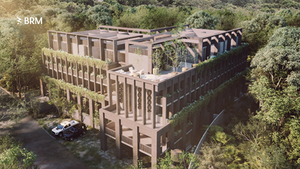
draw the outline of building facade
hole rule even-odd
[[[139,152],[151,156],[152,168],[157,160],[165,151],[177,148],[189,150],[194,142],[199,128],[213,120],[213,114],[220,112],[220,107],[226,102],[227,96],[219,96],[208,111],[207,108],[187,117],[182,123],[175,126],[171,124],[170,119],[185,107],[196,100],[207,92],[215,89],[224,82],[233,77],[236,73],[241,72],[246,68],[246,51],[239,55],[230,56],[229,58],[210,67],[199,70],[193,64],[207,61],[211,58],[218,57],[223,53],[235,49],[241,45],[242,32],[241,28],[227,31],[192,29],[186,25],[182,31],[174,31],[175,27],[169,27],[149,30],[108,26],[99,26],[99,30],[93,30],[69,33],[56,31],[48,31],[49,49],[43,50],[44,73],[52,79],[60,79],[74,87],[79,87],[104,97],[104,99],[99,99],[88,95],[75,93],[72,87],[68,88],[66,96],[68,101],[72,100],[81,105],[85,105],[87,109],[79,110],[73,113],[73,117],[84,122],[90,126],[100,129],[101,141],[101,150],[107,150],[107,137],[111,137],[116,141],[117,157],[122,158],[121,150],[123,146],[131,146],[133,153],[133,164],[138,165]],[[171,74],[172,70],[162,70],[159,75],[153,75],[153,54],[156,49],[166,50],[166,45],[175,46],[174,41],[180,41],[184,46],[189,59],[179,59],[177,74]],[[240,86],[233,86],[231,94],[235,97],[244,89]],[[46,95],[45,83],[41,80],[41,95]],[[99,115],[99,119],[95,120],[95,113]],[[139,76],[134,75],[139,71]]]

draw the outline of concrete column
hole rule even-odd
[[[56,34],[57,38],[57,50],[60,50],[61,48],[61,37],[59,33]]]
[[[94,84],[93,89],[94,87],[94,92],[97,92],[97,87],[96,83],[97,85],[96,80],[97,75],[96,71],[96,67],[94,63],[93,66],[94,78],[92,80],[94,81],[93,86]]]
[[[160,138],[155,131],[155,134],[151,137],[152,141],[151,148],[152,149],[151,152],[151,168],[155,168],[155,164],[157,164],[158,160],[157,160],[160,154]]]
[[[66,82],[70,82],[69,80],[69,76],[68,72],[69,74],[68,62],[67,58],[65,58],[65,62],[66,72]]]
[[[144,81],[142,85],[142,89],[141,93],[142,91],[141,95],[142,107],[142,124],[145,125],[146,123],[146,92],[145,87],[145,83]]]
[[[132,99],[133,99],[132,105],[134,121],[138,120],[137,119],[137,96],[136,92],[137,94],[136,80],[134,80],[132,87],[133,88],[132,91],[132,97],[133,95]]]
[[[47,32],[48,36],[48,40],[49,48],[52,49],[53,49],[53,39],[52,32],[51,34],[48,30]]]
[[[84,80],[85,77],[84,66],[83,64],[80,64],[82,72],[82,87],[84,88],[85,87]]]
[[[137,126],[133,128],[133,164],[136,168],[138,166],[139,152],[139,148],[140,140],[139,135],[140,137],[139,131],[139,127]]]
[[[76,75],[77,73],[76,78],[76,85],[79,86],[79,72],[78,68],[79,66],[77,61],[76,63]]]
[[[56,79],[59,79],[59,75],[58,64],[58,59],[55,55],[54,57],[54,60],[56,60],[56,68],[55,66],[56,70]]]
[[[69,89],[66,89],[67,101],[69,104],[71,100],[70,91]]]
[[[203,48],[203,39],[201,38],[199,39],[198,48],[198,52],[199,56],[198,61],[200,62],[204,61],[204,59],[205,55],[204,57],[202,52]]]
[[[152,97],[151,95],[152,101],[151,99],[152,105],[151,103],[152,109],[152,113],[151,111],[152,116],[151,121],[152,119],[152,128],[154,129],[156,126],[156,98],[155,85],[152,85]]]
[[[207,37],[208,43],[208,45],[206,50],[206,54],[207,56],[211,56],[211,51],[212,39],[210,36],[208,39]],[[207,59],[207,58],[206,57],[206,59]]]
[[[231,48],[238,46],[237,45],[236,40],[237,34],[234,30],[232,33],[231,31]]]
[[[123,100],[124,106],[125,116],[127,119],[128,115],[128,106],[129,108],[128,103],[128,96],[129,92],[128,91],[127,78],[124,79],[123,88]]]
[[[46,92],[45,87],[45,86],[44,82],[40,79],[40,84],[41,96],[44,97]]]
[[[122,152],[121,154],[122,146],[121,140],[122,136],[122,128],[121,121],[122,120],[118,119],[115,122],[115,130],[116,146],[116,155],[118,159],[122,159]]]
[[[91,89],[90,82],[91,84],[90,79],[90,73],[89,69],[90,71],[89,67],[90,69],[88,62],[86,66],[87,66],[87,77],[88,81],[87,79],[88,86],[87,87],[90,91]]]
[[[119,88],[119,80],[117,75],[116,77],[115,84],[116,98],[116,111],[119,116],[120,112],[120,103],[119,96],[120,95]]]
[[[88,56],[91,57],[92,55],[92,47],[91,38],[89,37],[87,37],[87,41],[88,51]]]
[[[95,102],[90,98],[89,99],[89,110],[90,122],[90,126],[93,127],[94,127],[93,116],[95,106],[94,108],[94,106]]]
[[[118,53],[117,44],[117,40],[113,40],[113,62],[118,62]]]
[[[81,109],[82,105],[82,97],[79,95],[77,95],[77,101],[78,107],[79,105],[78,112],[80,117],[79,117],[81,121],[83,121],[82,118],[82,107]]]
[[[51,76],[53,78],[55,78],[54,71],[54,62],[53,55],[51,52],[50,58],[52,67]]]
[[[167,110],[167,86],[163,91],[162,97],[161,99],[161,103],[163,107],[162,108],[162,124],[164,125],[166,124],[167,114],[168,113]]]
[[[102,109],[99,109],[100,123],[100,133],[101,145],[101,149],[104,151],[108,150],[107,149],[107,136],[105,134],[106,130],[106,126],[105,113],[103,113]]]
[[[112,86],[111,82],[110,78],[111,80],[110,74],[108,74],[107,81],[108,85],[107,83],[107,89],[108,91],[107,92],[109,101],[108,102],[110,103],[107,103],[111,106],[113,104],[112,101]],[[102,94],[103,89],[102,85],[100,85],[100,88]]]
[[[174,138],[174,131],[175,133],[174,128],[175,127],[171,126],[169,132],[168,136],[169,138],[169,145],[170,149],[174,149],[174,141],[175,143]]]
[[[72,53],[70,49],[71,49],[70,44],[71,46],[70,39],[70,35],[68,34],[66,34],[66,39],[67,49],[67,53]]]

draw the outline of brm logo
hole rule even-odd
[[[42,24],[42,20],[43,20],[41,16],[39,19],[36,17],[24,17],[24,24]],[[18,23],[18,24],[22,23],[22,19],[18,17],[17,16],[18,20],[17,19]]]

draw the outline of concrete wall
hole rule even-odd
[[[149,67],[148,61],[150,58],[148,56],[144,55],[140,55],[132,53],[129,53],[128,58],[128,63],[133,65],[134,69],[135,69],[139,70],[144,69],[145,74],[146,73],[151,71],[151,67]]]

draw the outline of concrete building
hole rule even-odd
[[[122,158],[121,150],[123,146],[132,147],[133,155],[133,164],[137,166],[139,153],[145,154],[152,157],[152,166],[156,163],[158,158],[167,150],[178,148],[185,150],[191,149],[198,128],[210,122],[213,118],[213,113],[220,111],[218,106],[208,112],[196,114],[185,119],[182,125],[172,126],[169,119],[190,103],[221,84],[246,68],[246,59],[241,56],[233,56],[226,60],[200,72],[191,64],[203,62],[210,58],[227,51],[232,50],[241,45],[242,28],[226,31],[199,29],[190,29],[186,24],[184,30],[176,34],[172,33],[173,27],[168,27],[150,30],[107,26],[99,26],[99,30],[93,30],[69,33],[56,31],[48,31],[49,47],[55,51],[60,50],[71,54],[85,56],[108,63],[104,66],[93,64],[78,62],[68,56],[64,59],[56,55],[43,53],[43,61],[45,68],[45,73],[52,78],[61,79],[75,86],[81,86],[100,95],[105,95],[105,100],[101,101],[89,98],[83,103],[83,95],[74,96],[71,91],[67,90],[67,101],[75,100],[79,105],[86,104],[87,109],[75,111],[73,117],[80,120],[93,127],[100,129],[101,139],[101,146],[102,150],[107,150],[107,136],[116,139],[117,157]],[[153,68],[152,55],[156,48],[164,50],[164,44],[174,45],[174,40],[179,40],[184,44],[189,58],[185,64],[182,59],[176,75],[171,74],[172,70],[166,71],[162,70],[159,75],[153,75]],[[41,80],[42,95],[46,94],[45,85]],[[100,123],[93,118],[95,113],[99,113]],[[226,98],[220,98],[214,104],[222,104]],[[140,76],[135,77],[133,72],[145,71]],[[235,92],[239,93],[242,89],[236,86]],[[189,67],[183,71],[182,67]]]

